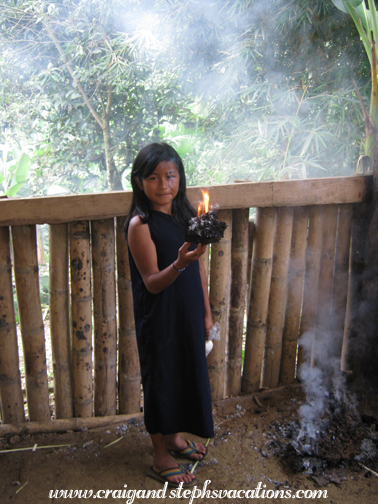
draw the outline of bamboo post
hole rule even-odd
[[[290,258],[288,275],[287,298],[285,314],[285,319],[283,332],[282,355],[280,373],[280,384],[285,385],[293,383],[295,379],[296,372],[297,352],[302,304],[303,289],[305,266],[305,256],[307,243],[308,221],[308,212],[306,207],[295,207],[293,217],[293,225]]]
[[[206,277],[209,278],[210,264],[210,260],[211,244],[207,249],[205,253],[201,256],[201,260],[202,260],[205,271]]]
[[[344,327],[346,312],[348,289],[348,276],[350,252],[351,229],[353,210],[350,204],[339,205],[337,232],[335,259],[335,267],[333,293],[332,313],[333,329],[335,344],[335,351],[337,355],[341,355],[344,331]]]
[[[302,315],[300,327],[300,337],[307,333],[311,334],[310,339],[314,340],[318,303],[318,291],[320,267],[322,247],[323,227],[323,222],[324,206],[311,206],[309,209],[309,226],[305,265],[305,272],[303,302]],[[306,357],[304,348],[300,345],[298,349],[298,367],[304,362]]]
[[[247,281],[246,304],[248,310],[250,299],[250,289],[251,283],[252,267],[253,247],[255,236],[255,222],[250,219],[248,227],[248,252],[247,275]]]
[[[334,272],[335,254],[337,227],[337,219],[338,209],[337,205],[326,205],[324,208],[324,216],[321,259],[318,289],[318,294],[317,327],[322,331],[329,331],[331,328],[331,315],[332,299]]]
[[[74,410],[74,417],[89,417],[93,415],[92,401],[93,397],[92,372],[92,320],[91,303],[92,299],[91,286],[90,235],[88,221],[78,221],[70,223],[70,255],[71,277],[72,345],[73,388]]]
[[[232,210],[232,225],[231,280],[230,314],[229,323],[228,361],[227,374],[227,396],[236,396],[240,394],[241,382],[242,348],[244,318],[246,295],[247,276],[248,244],[249,209]]]
[[[69,310],[69,254],[68,231],[68,224],[56,224],[49,226],[49,296],[50,330],[54,372],[55,418],[59,419],[66,418],[71,418],[73,415],[72,378],[72,368]]]
[[[19,423],[25,421],[19,364],[15,315],[13,299],[12,277],[11,272],[10,241],[9,228],[2,226],[0,229],[0,399],[4,423]]]
[[[276,208],[258,208],[256,214],[256,230],[253,253],[251,291],[250,302],[248,313],[246,342],[243,373],[242,380],[242,392],[247,393],[251,393],[259,389],[260,385],[265,341],[272,268],[273,254],[273,247],[275,231]]]
[[[215,341],[213,350],[209,355],[207,360],[208,364],[210,384],[212,398],[214,401],[225,398],[226,376],[226,357],[227,339],[229,319],[229,308],[231,276],[231,232],[232,212],[229,210],[223,210],[218,212],[218,218],[222,221],[226,222],[227,228],[224,233],[224,237],[221,242],[212,244],[211,249],[210,288],[210,302],[212,311],[213,323],[219,322],[221,329],[221,337],[220,341]]]
[[[278,386],[280,373],[280,367],[282,352],[282,342],[287,286],[288,269],[289,265],[293,223],[293,207],[281,207],[277,209],[276,230],[273,253],[273,260],[272,275],[268,311],[267,328],[262,386],[269,388],[274,388]]]
[[[324,343],[326,340],[327,355],[331,357],[335,357],[335,337],[331,332],[333,328],[332,319],[332,300],[334,273],[335,253],[337,226],[337,219],[338,209],[337,205],[324,205],[323,225],[322,246],[320,265],[318,288],[317,317],[312,353],[312,366],[320,365],[323,359],[324,349]],[[338,357],[342,356],[340,351]]]
[[[362,283],[365,261],[365,247],[368,231],[369,224],[371,220],[373,205],[368,203],[361,203],[363,204],[353,205],[353,209],[351,233],[351,241],[350,258],[347,308],[345,322],[345,327],[342,352],[342,368],[346,370],[350,370],[358,372],[359,362],[359,357],[355,351],[358,345],[358,330],[356,327],[359,303],[361,298],[362,287]]]
[[[50,415],[46,360],[44,331],[40,299],[37,252],[36,231],[36,225],[12,226],[12,233],[15,279],[16,285],[25,367],[25,375],[29,420],[34,421],[45,421],[50,420]]]
[[[115,415],[116,411],[116,363],[117,359],[116,336],[117,332],[116,323],[116,301],[115,278],[115,245],[114,218],[109,219],[92,221],[92,250],[94,333],[95,381],[95,416]]]
[[[119,412],[123,414],[138,412],[140,411],[141,392],[141,383],[140,368],[134,320],[132,290],[129,266],[128,252],[127,245],[123,230],[124,218],[117,218],[117,271],[118,293],[118,315],[119,349],[118,378],[119,384]]]

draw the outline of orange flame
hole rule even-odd
[[[210,210],[212,208],[209,204],[209,193],[206,191],[202,190],[203,199],[204,200],[200,202],[198,206],[198,216],[199,216],[208,212],[209,210],[209,206],[210,206]]]

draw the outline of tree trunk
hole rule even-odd
[[[107,170],[108,190],[123,190],[121,178],[121,173],[117,171],[112,151],[111,138],[110,125],[111,109],[113,93],[111,89],[108,93],[108,99],[106,109],[104,116],[103,127],[103,131],[105,150],[106,164]]]

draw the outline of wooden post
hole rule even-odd
[[[0,399],[4,423],[19,423],[25,421],[20,373],[15,316],[13,296],[11,268],[9,228],[2,226],[0,229]]]
[[[120,424],[124,424],[130,421],[140,419],[142,421],[143,413],[137,413],[126,415],[120,415],[101,417],[78,418],[62,419],[54,420],[46,422],[27,422],[16,424],[8,424],[0,425],[0,437],[20,435],[21,436],[31,435],[41,433],[54,433],[70,431],[75,431],[93,429]],[[54,446],[49,447],[53,450]],[[0,451],[4,452],[7,450],[2,450]]]
[[[50,420],[50,414],[47,375],[44,332],[39,289],[36,231],[36,225],[12,226],[12,233],[14,264],[15,277],[24,357],[27,400],[30,421],[45,421]]]
[[[72,362],[70,332],[69,301],[69,254],[68,231],[68,224],[49,225],[49,295],[50,329],[54,374],[55,406],[55,418],[60,419],[73,417],[72,374]]]
[[[248,314],[246,342],[245,354],[242,381],[242,392],[247,393],[251,393],[259,389],[260,385],[262,367],[265,341],[272,268],[273,248],[275,230],[276,208],[258,208],[256,215],[256,231],[253,254],[251,292]]]
[[[227,396],[236,396],[240,394],[241,382],[242,346],[244,318],[246,295],[247,276],[248,246],[249,209],[232,210],[232,251],[231,274],[231,291],[230,308],[229,331],[228,354],[227,383]]]
[[[92,318],[91,303],[92,299],[91,282],[90,238],[88,221],[78,221],[70,223],[70,248],[72,319],[72,350],[74,417],[89,417],[93,415],[92,354]]]
[[[118,378],[119,382],[119,412],[123,414],[139,412],[141,404],[141,383],[140,368],[134,320],[132,288],[131,283],[127,245],[123,230],[124,218],[117,218],[117,270],[118,292],[118,315],[119,349]]]
[[[253,246],[255,237],[255,222],[250,219],[248,227],[248,252],[247,275],[247,281],[246,304],[248,310],[250,300],[250,293],[252,269]]]
[[[321,258],[318,291],[318,295],[317,326],[320,331],[329,331],[331,328],[331,315],[332,299],[334,272],[335,255],[337,224],[338,209],[337,205],[326,205],[324,208],[324,216]]]
[[[114,218],[109,219],[92,221],[92,254],[93,276],[93,309],[94,313],[95,365],[95,416],[115,415],[116,411],[116,365],[117,359],[116,336],[117,332],[116,323],[116,301],[115,278],[115,247]]]
[[[326,343],[328,357],[335,357],[334,348],[335,340],[334,336],[331,332],[333,328],[331,315],[332,307],[332,300],[334,273],[335,253],[337,226],[337,219],[338,209],[337,205],[326,205],[324,208],[323,225],[322,246],[318,287],[317,318],[312,353],[312,366],[318,366],[324,358],[324,347]],[[340,351],[338,357],[342,356]]]
[[[308,221],[308,212],[306,207],[295,207],[294,212],[292,238],[288,278],[287,297],[283,335],[282,356],[280,374],[280,384],[287,385],[294,382],[296,373],[297,351],[302,303],[303,289],[305,266],[305,256],[307,243]]]
[[[353,211],[351,204],[339,205],[337,232],[335,259],[335,266],[333,292],[332,314],[334,339],[335,339],[335,352],[341,356],[344,331],[348,290],[348,282],[351,234],[351,228]]]
[[[309,228],[306,255],[305,268],[305,275],[303,301],[302,315],[300,329],[300,337],[307,333],[311,334],[310,338],[313,342],[315,332],[318,302],[318,291],[320,267],[322,247],[324,206],[311,206],[309,209]],[[298,351],[298,366],[304,362],[306,357],[304,348],[300,345]]]
[[[361,299],[362,291],[362,283],[365,261],[365,248],[367,237],[369,224],[372,217],[373,205],[368,203],[353,205],[353,209],[351,233],[351,242],[347,308],[345,322],[345,327],[342,352],[342,368],[346,370],[356,371],[357,376],[359,373],[359,356],[357,355],[358,343],[358,331],[356,324],[358,317],[359,304]]]
[[[209,245],[206,251],[201,257],[201,259],[203,263],[207,279],[208,277],[209,279],[210,263],[210,255],[211,245]]]
[[[293,207],[279,207],[277,211],[276,231],[273,254],[273,264],[268,313],[264,364],[262,386],[269,388],[274,388],[278,386],[280,373],[280,367],[282,351],[282,342],[287,286],[287,280],[291,245],[293,222]]]
[[[226,357],[227,339],[229,319],[229,310],[231,274],[231,230],[232,214],[231,210],[223,210],[218,212],[218,216],[220,220],[226,222],[228,227],[225,231],[224,237],[221,242],[212,244],[211,249],[210,290],[210,301],[214,323],[219,322],[221,329],[221,337],[220,341],[215,341],[213,350],[209,355],[207,360],[208,364],[210,383],[212,398],[215,401],[225,397],[226,375]]]

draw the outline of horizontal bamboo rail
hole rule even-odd
[[[211,202],[218,203],[221,209],[231,209],[259,207],[299,206],[356,203],[362,202],[369,197],[372,189],[372,176],[360,176],[268,182],[244,183],[206,187],[188,187],[187,192],[189,200],[194,203],[202,199],[201,189],[208,189]],[[47,197],[39,197],[27,199],[21,199],[17,198],[0,200],[0,226],[5,226],[26,224],[63,223],[75,221],[104,219],[114,217],[121,217],[126,215],[131,203],[132,193],[127,191],[109,193]]]
[[[62,197],[0,200],[0,398],[4,425],[0,425],[0,436],[14,433],[59,431],[84,426],[97,426],[141,415],[142,400],[127,247],[123,233],[123,221],[131,200],[131,192],[116,192],[103,194],[75,195]],[[355,217],[371,196],[372,176],[357,176],[325,179],[258,183],[243,183],[209,188],[211,202],[219,204],[219,218],[228,224],[224,239],[218,244],[213,244],[205,263],[209,278],[209,290],[213,319],[221,324],[221,339],[207,358],[213,401],[231,395],[256,392],[261,386],[270,387],[293,383],[297,377],[297,369],[306,357],[299,344],[304,333],[311,334],[312,351],[315,356],[320,335],[329,333],[334,342],[334,354],[346,364],[349,332],[347,306],[349,302],[347,291],[356,290],[354,277],[350,280],[350,266],[359,254],[352,252],[360,249],[359,234],[352,231],[359,223]],[[36,229],[38,223],[49,223],[50,297],[50,326],[54,381],[53,406],[56,420],[51,420],[46,373],[45,339],[39,298]],[[16,284],[25,370],[27,408],[24,413],[19,367],[12,283],[12,273]],[[193,203],[200,198],[200,187],[188,188],[188,196]],[[256,208],[256,222],[248,220],[249,208]],[[13,273],[11,262],[11,243],[13,247]],[[30,421],[24,422],[26,412]]]
[[[40,433],[50,433],[65,432],[69,430],[78,431],[85,429],[98,428],[110,425],[114,425],[127,422],[135,419],[139,419],[144,415],[141,413],[132,413],[134,414],[121,415],[123,414],[118,415],[103,417],[75,418],[63,419],[45,422],[30,422],[0,425],[0,437],[5,436],[26,435]]]

